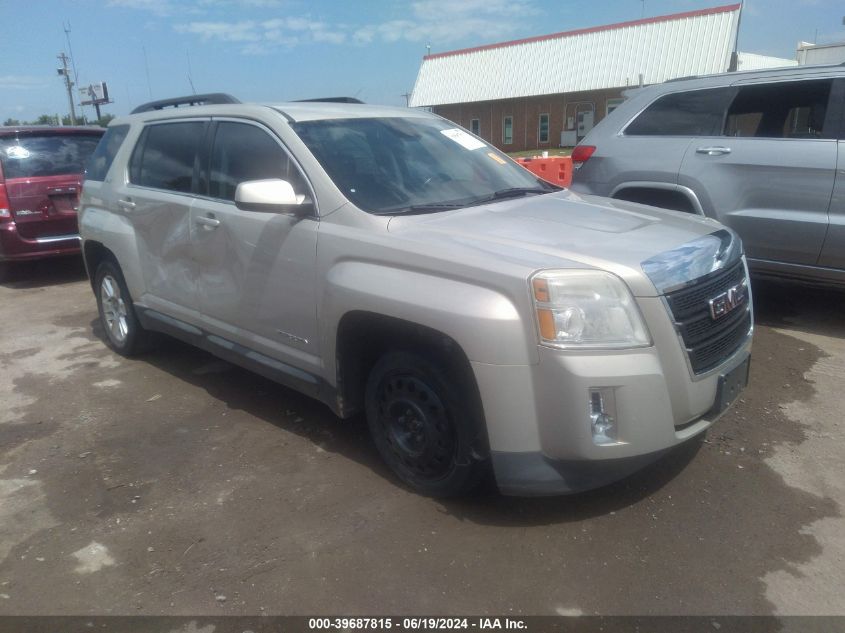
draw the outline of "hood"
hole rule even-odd
[[[636,296],[656,296],[658,292],[642,267],[644,263],[652,263],[648,275],[654,277],[654,262],[664,261],[666,266],[672,267],[671,257],[664,257],[667,253],[707,235],[725,230],[721,224],[706,218],[632,203],[565,191],[434,214],[398,216],[391,219],[387,229],[401,238],[443,247],[456,258],[477,256],[495,259],[498,264],[510,263],[530,272],[551,268],[595,268],[609,271],[623,278]]]

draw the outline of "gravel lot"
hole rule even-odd
[[[508,499],[488,490],[469,500],[443,502],[414,495],[398,485],[378,459],[362,421],[340,422],[322,405],[175,341],[137,360],[122,360],[103,345],[94,299],[80,263],[73,258],[31,265],[0,286],[0,614],[639,614],[845,614],[845,519],[841,516],[845,495],[845,294],[781,285],[755,285],[757,325],[750,386],[741,401],[703,440],[688,445],[647,470],[617,485],[571,498]]]

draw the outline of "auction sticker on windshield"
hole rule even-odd
[[[474,150],[486,147],[485,143],[479,140],[468,133],[456,128],[450,128],[452,129],[441,130],[441,134],[449,138],[469,150]]]

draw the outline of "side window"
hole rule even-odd
[[[230,122],[219,122],[216,132],[210,159],[209,196],[230,201],[234,200],[236,188],[240,182],[275,178],[287,180],[293,187],[296,193],[302,195],[308,192],[303,178],[284,150],[275,139],[262,129],[251,124]]]
[[[86,179],[100,181],[104,180],[117,152],[125,139],[131,126],[127,125],[119,125],[108,128],[105,134],[99,142],[93,154],[87,163],[85,175]]]
[[[725,135],[737,137],[775,138],[834,138],[834,134],[823,129],[832,85],[832,80],[820,80],[743,86],[729,108],[725,131]]]
[[[197,153],[203,139],[206,123],[197,121],[148,125],[133,153],[130,163],[130,180],[133,184],[185,193],[191,193]]]
[[[476,135],[480,135],[480,119],[471,119],[470,126],[471,132]]]
[[[625,135],[662,136],[712,136],[721,134],[726,109],[737,89],[731,87],[690,91],[665,95],[650,105],[631,122],[625,130]]]
[[[538,137],[539,143],[549,143],[549,114],[545,113],[539,115],[538,128]]]

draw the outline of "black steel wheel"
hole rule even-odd
[[[476,487],[486,466],[472,450],[473,440],[478,437],[480,422],[468,404],[471,399],[461,392],[462,385],[443,367],[423,356],[408,352],[390,352],[381,358],[370,373],[366,393],[367,419],[371,434],[382,458],[403,481],[418,491],[433,496],[451,496],[463,494]]]

